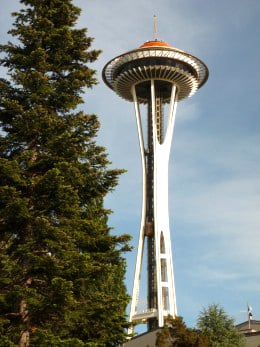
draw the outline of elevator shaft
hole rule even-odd
[[[147,104],[147,147],[145,152],[146,154],[146,173],[147,177],[146,194],[146,213],[145,236],[147,239],[147,287],[147,301],[149,310],[154,309],[158,310],[158,298],[156,262],[155,246],[154,223],[154,142],[153,138],[155,134],[161,144],[163,140],[163,117],[162,100],[160,96],[160,88],[155,88],[155,111],[156,129],[154,129],[154,124],[152,110],[152,100],[151,97]],[[150,318],[147,322],[148,326],[148,331],[158,328],[158,319],[154,318]],[[147,92],[148,96],[150,91]]]

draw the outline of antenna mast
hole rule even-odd
[[[154,17],[154,29],[153,36],[153,40],[156,41],[158,40],[157,31],[157,18],[155,14]]]

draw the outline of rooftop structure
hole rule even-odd
[[[248,321],[236,325],[236,329],[245,336],[245,346],[248,347],[259,347],[260,345],[260,321],[258,320],[254,320],[249,317]]]

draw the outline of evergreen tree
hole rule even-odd
[[[198,318],[197,325],[198,329],[204,334],[207,335],[210,341],[210,346],[215,347],[244,347],[245,343],[243,335],[238,332],[235,327],[234,320],[228,316],[225,312],[223,308],[216,304],[212,304],[201,312]]]
[[[182,317],[177,317],[174,319],[169,316],[166,321],[165,325],[157,335],[156,343],[156,347],[210,347],[209,341],[207,337],[200,332],[193,329],[187,328],[183,321]]]
[[[103,199],[116,185],[122,170],[108,169],[109,162],[104,148],[97,145],[94,139],[100,126],[97,117],[80,111],[78,105],[83,102],[82,93],[85,87],[91,87],[96,84],[95,72],[87,65],[97,59],[100,51],[90,50],[92,38],[88,37],[85,29],[79,29],[75,27],[80,11],[70,0],[20,0],[24,7],[19,12],[13,14],[15,19],[11,34],[16,40],[0,46],[2,57],[0,64],[8,69],[9,78],[0,80],[0,171],[0,346],[63,346],[76,346],[103,347],[116,346],[124,340],[125,310],[128,300],[124,283],[125,265],[122,252],[129,249],[127,243],[129,239],[128,235],[112,236],[107,223],[110,211],[104,208]]]

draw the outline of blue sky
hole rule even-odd
[[[201,309],[213,303],[218,303],[238,322],[245,321],[247,301],[253,307],[253,319],[260,319],[260,120],[260,89],[259,84],[260,38],[260,0],[159,0],[112,0],[75,0],[75,4],[82,8],[79,26],[88,28],[89,35],[95,38],[93,47],[103,51],[98,62],[94,63],[100,83],[92,90],[86,91],[84,109],[88,113],[96,113],[99,117],[101,124],[98,142],[106,147],[113,167],[124,168],[129,171],[121,177],[119,186],[106,200],[106,206],[114,211],[109,221],[115,233],[130,233],[133,237],[132,244],[136,248],[139,229],[141,206],[141,167],[133,104],[121,99],[105,86],[101,78],[102,69],[106,62],[118,55],[135,48],[153,37],[153,14],[158,16],[158,37],[163,40],[202,59],[208,66],[210,74],[208,82],[194,96],[179,103],[177,113],[170,163],[169,185],[170,201],[170,218],[178,312],[189,326],[193,326]],[[10,12],[19,9],[19,2],[0,0],[0,40],[3,44],[7,39],[6,33],[12,22]],[[127,256],[126,283],[131,294],[135,258],[135,250]]]

